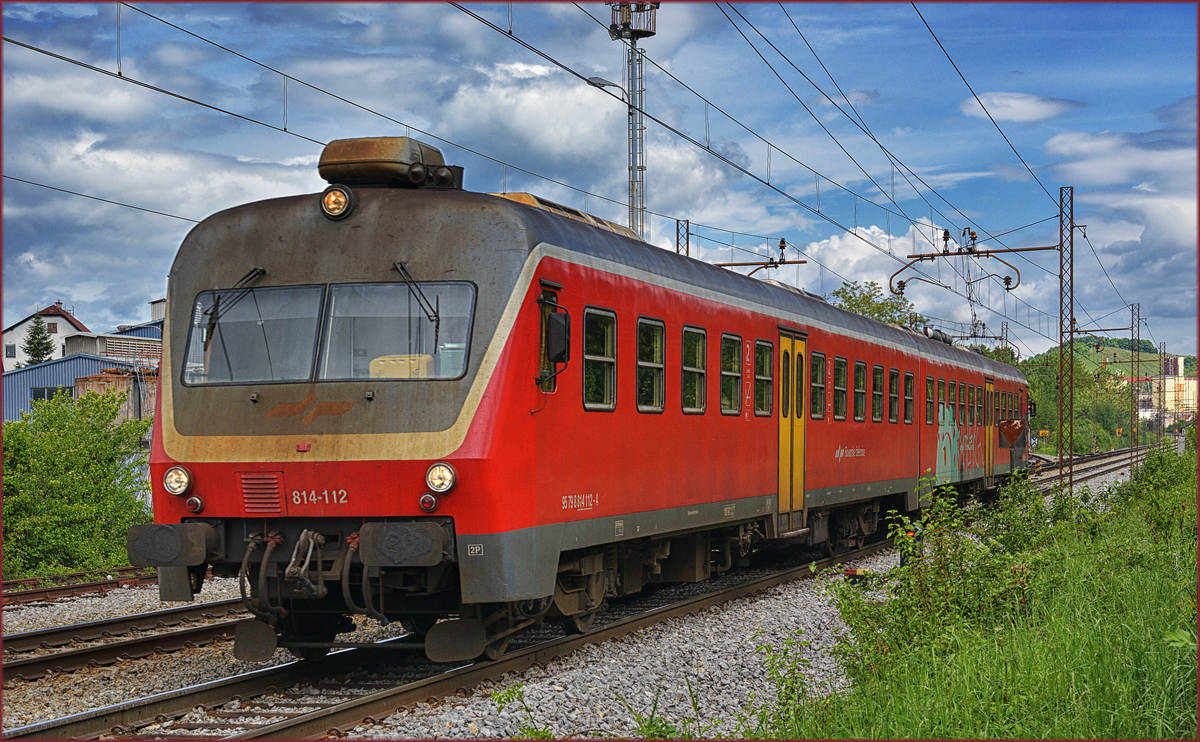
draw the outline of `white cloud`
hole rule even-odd
[[[1194,138],[1190,144],[1153,142],[1134,134],[1117,132],[1092,133],[1074,131],[1057,134],[1046,142],[1044,151],[1047,156],[1061,160],[1054,168],[1065,182],[1093,186],[1111,186],[1152,177],[1178,182],[1194,181],[1196,169],[1196,148]]]
[[[979,106],[979,100],[995,120],[1023,123],[1034,123],[1050,119],[1067,111],[1083,107],[1084,103],[1072,100],[1057,98],[1050,98],[1023,93],[1007,92],[980,93],[978,102],[974,97],[964,100],[959,107],[962,113],[969,116],[986,119],[988,114]]]

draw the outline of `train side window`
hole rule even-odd
[[[975,425],[980,426],[984,424],[984,387],[976,387],[976,402],[974,414],[975,420]]]
[[[795,414],[798,420],[804,413],[804,395],[803,393],[806,382],[804,372],[804,356],[802,352],[796,352],[794,360],[794,367],[795,389],[794,404]]]
[[[854,373],[854,421],[865,421],[866,389],[866,363],[861,361],[856,361]]]
[[[928,425],[933,425],[935,421],[935,398],[934,377],[927,376],[926,384],[925,403],[925,423]]]
[[[540,383],[541,390],[548,393],[556,391],[557,377],[552,375],[555,370],[555,364],[550,362],[548,352],[548,338],[549,316],[555,312],[555,305],[557,305],[557,293],[545,288],[541,294],[542,303],[540,305],[541,330],[540,369],[543,377],[550,377]]]
[[[946,379],[942,378],[937,379],[937,424],[941,426],[943,417],[946,417]]]
[[[665,326],[661,321],[639,318],[637,326],[637,366],[636,373],[637,395],[637,407],[640,412],[663,412],[665,403]]]
[[[967,416],[966,395],[966,384],[962,382],[958,382],[958,400],[959,410],[958,421],[960,425],[965,425]]]
[[[823,419],[825,415],[825,399],[826,359],[824,354],[813,352],[811,356],[810,363],[810,406],[810,418],[815,419]]]
[[[874,365],[872,371],[872,418],[873,422],[881,422],[883,417],[884,371],[882,365]]]
[[[842,357],[835,357],[833,383],[833,416],[835,420],[842,420],[846,419],[847,395],[847,360]]]
[[[782,353],[781,362],[780,388],[781,392],[781,404],[780,409],[782,418],[788,418],[790,413],[790,352],[784,348]]]
[[[1003,419],[1006,420],[1011,419],[1011,392],[1004,392],[1004,414]]]
[[[993,400],[992,411],[993,409],[993,415],[992,424],[995,425],[1000,422],[1001,406],[1000,392],[997,391],[992,394]]]
[[[915,375],[911,372],[904,373],[904,424],[912,424],[914,420],[915,407],[914,403],[915,385]]]
[[[900,398],[899,377],[899,370],[892,367],[889,371],[889,423],[897,423],[899,419]]]
[[[583,371],[584,377],[583,390],[585,410],[615,410],[616,382],[616,315],[608,311],[586,308],[584,318],[584,356]]]
[[[773,373],[774,369],[773,350],[773,344],[769,342],[758,340],[755,346],[755,414],[759,416],[768,416],[772,415],[773,395]]]
[[[947,402],[949,409],[949,423],[954,424],[957,416],[956,393],[956,382],[951,379],[947,381]]]
[[[722,414],[730,414],[735,415],[740,413],[742,381],[741,351],[742,343],[740,336],[726,334],[721,337],[721,373],[720,386],[721,408]]]
[[[706,331],[696,328],[683,328],[682,369],[682,409],[685,414],[703,414],[706,409]]]
[[[967,425],[974,425],[975,397],[975,388],[974,384],[968,384],[967,391]]]

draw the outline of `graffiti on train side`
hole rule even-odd
[[[939,483],[950,483],[963,481],[963,471],[983,466],[984,449],[983,428],[974,426],[961,426],[955,421],[953,413],[944,405],[940,405],[938,417],[938,439],[935,477]]]

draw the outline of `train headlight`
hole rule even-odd
[[[430,493],[425,493],[419,500],[419,506],[426,512],[433,512],[438,507],[438,502],[437,497]]]
[[[194,514],[202,511],[204,506],[202,499],[197,496],[191,496],[185,502],[185,506],[188,511]]]
[[[439,462],[431,466],[427,472],[426,480],[430,489],[439,494],[443,494],[450,491],[455,486],[456,480],[456,473],[454,469],[450,464],[443,462]]]
[[[190,490],[192,483],[192,477],[189,471],[185,468],[181,466],[173,466],[166,471],[163,478],[163,486],[171,495],[181,496],[185,494]]]
[[[326,217],[332,220],[341,220],[347,217],[353,211],[356,201],[353,191],[343,185],[330,185],[323,193],[321,199],[321,208]]]

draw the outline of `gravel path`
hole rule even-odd
[[[468,697],[449,696],[434,704],[424,703],[371,724],[360,725],[347,732],[353,738],[513,738],[525,727],[545,728],[557,738],[602,736],[633,737],[638,731],[634,711],[648,718],[657,701],[656,718],[703,738],[735,734],[737,716],[748,709],[753,699],[773,701],[775,689],[763,666],[763,656],[755,647],[771,643],[777,650],[800,629],[811,646],[800,648],[800,656],[809,661],[807,675],[813,688],[843,687],[846,681],[826,651],[842,623],[820,589],[820,580],[805,580],[782,585],[760,594],[645,629],[625,638],[583,648],[571,656],[480,687]],[[515,701],[499,713],[489,694],[520,684],[528,711]],[[881,571],[895,565],[897,557],[891,552],[868,557],[849,565]],[[699,711],[699,728],[689,688],[689,683]]]

